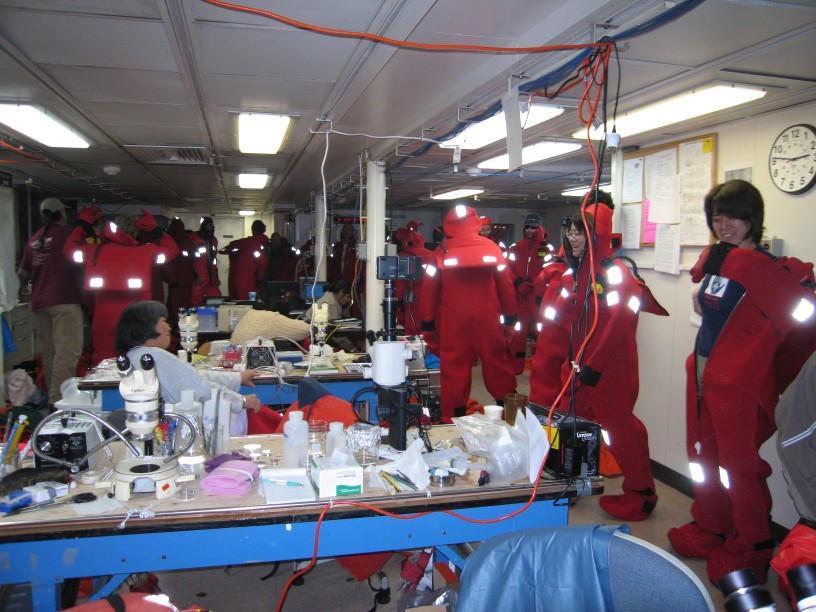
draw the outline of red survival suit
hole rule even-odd
[[[191,234],[190,236],[195,248],[194,258],[196,277],[192,293],[193,304],[201,305],[207,296],[220,296],[221,292],[217,266],[217,254],[218,240],[214,235],[208,234],[205,228],[213,223],[212,219],[204,216],[199,231]]]
[[[582,355],[571,359],[579,363],[578,378],[574,401],[577,415],[599,423],[609,436],[609,448],[624,474],[623,494],[602,496],[600,506],[611,515],[624,520],[642,520],[648,517],[657,500],[650,463],[647,429],[633,413],[639,390],[636,333],[639,310],[667,317],[668,313],[654,298],[645,284],[634,276],[626,265],[612,258],[611,210],[606,205],[593,205],[587,209],[594,214],[596,237],[594,256],[595,282],[591,284],[588,252],[580,261],[572,261],[558,282],[551,283],[542,303],[544,318],[542,331],[552,325],[562,326],[573,343],[569,353],[577,353],[581,344],[590,336]],[[563,382],[574,371],[568,359],[560,368]],[[556,347],[558,354],[564,355],[564,347]],[[550,396],[558,395],[551,390],[546,392]],[[593,328],[597,309],[597,325]]]
[[[428,266],[422,300],[422,330],[433,331],[438,307],[440,324],[439,351],[441,375],[441,401],[442,421],[450,423],[453,416],[463,415],[470,393],[474,355],[481,359],[484,382],[489,393],[499,401],[516,390],[516,380],[507,358],[506,339],[515,323],[516,302],[513,287],[500,249],[490,240],[478,235],[480,220],[472,207],[458,205],[446,215],[443,226],[447,236],[436,266]]]
[[[345,245],[342,240],[335,242],[332,247],[332,253],[327,263],[327,281],[334,283],[340,280],[346,280],[353,285],[357,274],[357,242],[356,237],[352,236]],[[365,267],[360,263],[360,269]]]
[[[192,301],[192,290],[195,278],[194,259],[194,246],[190,237],[191,232],[186,231],[183,223],[179,218],[175,218],[170,221],[167,233],[177,244],[179,251],[178,257],[165,263],[162,267],[162,280],[168,284],[168,293],[166,303],[168,311],[168,321],[173,328],[177,327],[179,313],[179,309],[187,309],[197,304]]]
[[[288,241],[285,237],[281,236],[278,232],[274,232],[270,237],[268,246],[267,257],[268,262],[265,274],[265,280],[270,281],[282,281],[293,282],[297,280],[296,271],[300,254]]]
[[[524,370],[526,358],[528,335],[536,331],[534,327],[537,319],[538,305],[534,291],[534,282],[544,266],[544,257],[552,252],[552,244],[547,240],[548,234],[540,224],[531,238],[525,238],[509,246],[507,258],[508,265],[516,292],[518,311],[518,322],[509,348],[512,365],[516,374],[521,374]]]
[[[94,348],[93,363],[98,364],[101,360],[115,356],[114,340],[119,318],[125,306],[134,301],[149,300],[153,298],[153,268],[175,258],[179,250],[174,240],[156,228],[152,216],[148,213],[136,222],[141,229],[153,232],[155,243],[140,244],[136,239],[109,222],[105,224],[104,237],[108,241],[97,244],[86,244],[87,229],[81,225],[75,228],[65,244],[64,255],[85,266],[85,290],[95,293],[95,310],[92,325],[92,331]],[[138,224],[148,217],[153,228]]]
[[[533,358],[533,365],[529,379],[530,384],[529,399],[532,403],[547,407],[551,407],[564,383],[562,377],[562,367],[569,362],[569,346],[570,342],[569,327],[564,325],[543,325],[543,313],[546,303],[554,301],[560,288],[560,280],[562,275],[569,267],[564,258],[564,251],[562,246],[558,256],[551,256],[544,264],[534,283],[534,294],[541,302],[536,319],[537,327],[536,347]]]
[[[773,546],[769,522],[772,499],[766,482],[772,468],[759,456],[758,449],[775,431],[774,412],[778,398],[793,371],[802,366],[815,341],[813,310],[816,300],[812,290],[801,284],[802,280],[813,282],[813,266],[792,258],[774,260],[763,253],[752,249],[734,248],[719,243],[704,250],[691,272],[692,280],[699,283],[709,273],[741,284],[745,291],[713,345],[706,362],[702,377],[702,389],[698,391],[694,351],[687,360],[687,431],[686,444],[690,463],[701,476],[693,481],[694,497],[691,513],[698,527],[709,534],[726,534],[725,544],[707,555],[708,574],[713,581],[735,569],[751,566],[763,582]],[[786,371],[778,370],[783,353]],[[791,342],[805,350],[791,351]],[[728,486],[722,484],[722,474],[727,474]],[[810,342],[800,342],[802,335],[809,335]]]
[[[422,318],[421,309],[423,288],[425,283],[424,269],[429,265],[436,266],[436,258],[432,252],[424,247],[424,240],[417,230],[421,223],[412,220],[407,227],[397,230],[396,237],[403,246],[399,256],[412,256],[421,258],[422,269],[419,278],[414,281],[395,281],[395,297],[399,300],[400,306],[397,310],[397,322],[404,326],[406,335],[416,335],[420,333]]]
[[[228,255],[230,264],[228,276],[228,288],[230,297],[241,300],[249,300],[249,292],[258,290],[259,285],[264,283],[267,265],[267,255],[269,239],[265,234],[257,234],[233,241],[217,252]]]

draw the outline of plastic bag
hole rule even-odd
[[[770,564],[777,574],[779,580],[778,584],[781,591],[787,595],[789,599],[793,600],[792,591],[786,574],[789,570],[802,565],[816,563],[816,530],[806,525],[799,523],[792,528],[779,547],[775,556],[771,559]]]
[[[528,477],[528,452],[526,436],[502,421],[494,421],[480,414],[453,418],[467,449],[471,454],[487,458],[495,465],[494,471],[490,473],[491,482],[498,483],[511,481]]]
[[[444,606],[448,612],[452,612],[456,609],[457,593],[451,586],[447,586],[433,591],[417,590],[408,592],[399,599],[397,606],[397,611],[400,612],[424,606]]]

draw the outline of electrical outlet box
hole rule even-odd
[[[367,243],[363,242],[359,242],[356,247],[357,249],[357,256],[358,260],[365,261],[367,260]]]
[[[777,257],[782,256],[783,246],[783,240],[774,236],[763,236],[761,242],[762,247],[769,251],[773,255]]]

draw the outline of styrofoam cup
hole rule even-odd
[[[503,408],[497,405],[487,405],[483,406],[484,414],[492,420],[502,420]]]

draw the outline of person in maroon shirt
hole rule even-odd
[[[58,198],[47,198],[39,205],[43,225],[24,246],[22,258],[17,274],[22,288],[31,280],[31,307],[36,319],[49,403],[53,404],[61,398],[60,385],[67,379],[76,376],[76,367],[83,347],[82,280],[82,269],[63,255],[63,247],[72,230],[67,227],[67,215],[65,207]],[[97,219],[102,216],[97,207],[94,213]]]

